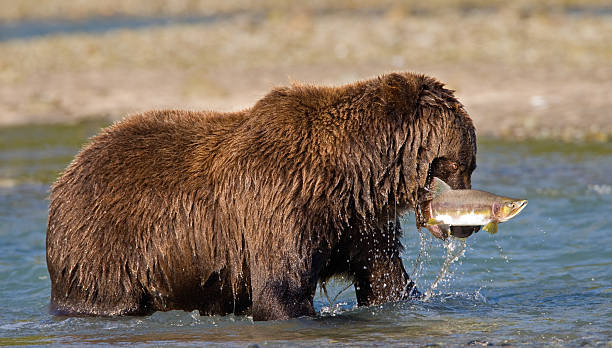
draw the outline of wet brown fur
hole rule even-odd
[[[198,310],[203,314],[252,313],[254,320],[279,319],[314,314],[313,299],[317,283],[339,274],[354,278],[359,306],[408,298],[415,289],[404,269],[399,255],[401,234],[397,218],[409,209],[416,209],[419,223],[423,222],[419,207],[432,174],[439,177],[455,188],[469,188],[476,152],[474,128],[462,106],[442,84],[427,76],[399,73],[338,87],[293,86],[274,89],[250,109],[234,113],[171,111],[154,111],[132,116],[102,131],[81,151],[52,188],[47,235],[47,263],[52,283],[51,306],[54,313],[70,315],[120,315],[147,314],[159,310]]]

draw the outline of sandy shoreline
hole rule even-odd
[[[272,87],[295,82],[338,85],[399,70],[419,72],[436,77],[454,89],[472,117],[480,135],[513,139],[546,138],[574,141],[612,141],[612,51],[606,42],[612,42],[612,16],[590,17],[555,15],[522,17],[514,13],[499,12],[466,16],[454,14],[421,17],[390,11],[385,13],[356,13],[323,15],[287,14],[256,20],[242,17],[212,24],[179,25],[141,30],[120,30],[99,34],[66,34],[33,39],[0,42],[0,126],[34,123],[71,122],[86,118],[119,119],[130,113],[162,108],[236,110],[251,106]]]
[[[186,92],[185,87],[193,77],[183,71],[112,71],[49,75],[23,86],[1,91],[0,126],[20,125],[30,123],[61,123],[93,118],[121,119],[127,115],[153,109],[180,109],[232,111],[250,107],[272,87],[296,82],[335,85],[373,76],[398,69],[380,69],[376,66],[364,66],[359,68],[333,67],[334,75],[323,76],[331,67],[314,66],[302,71],[222,71],[223,79],[215,80],[213,76],[202,78],[202,85],[192,86]],[[497,68],[480,66],[471,70],[465,68],[433,67],[410,70],[435,76],[455,90],[457,95],[473,118],[479,134],[504,138],[549,138],[570,141],[609,141],[612,137],[612,101],[609,94],[612,89],[612,80],[605,82],[586,80],[579,76],[535,76],[528,71],[506,71],[493,77],[486,74],[486,70]],[[27,97],[28,103],[20,103],[19,97]],[[54,85],[52,89],[40,88],[48,84]],[[472,70],[485,70],[477,73]]]

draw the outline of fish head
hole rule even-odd
[[[515,199],[507,198],[502,201],[494,204],[494,215],[498,218],[499,222],[507,221],[511,219],[520,213],[527,205],[528,201],[523,199]]]

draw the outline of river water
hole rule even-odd
[[[78,151],[81,145],[103,125],[98,121],[73,125],[13,127],[0,129],[0,345],[70,345],[97,344],[135,346],[380,346],[463,346],[467,345],[542,346],[611,346],[612,339],[612,144],[563,144],[551,142],[518,143],[483,140],[479,143],[478,168],[473,177],[473,187],[509,196],[529,198],[529,205],[518,217],[501,225],[497,235],[480,232],[464,241],[456,240],[444,243],[416,230],[413,216],[406,217],[404,223],[404,263],[422,291],[429,295],[426,299],[394,303],[375,307],[357,308],[352,288],[340,292],[347,285],[339,279],[327,285],[330,301],[339,293],[332,305],[325,295],[318,294],[314,302],[319,316],[285,321],[255,322],[244,316],[206,317],[193,313],[174,311],[143,317],[107,318],[58,318],[48,314],[50,283],[45,263],[45,234],[49,185]]]

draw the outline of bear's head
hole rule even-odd
[[[433,177],[441,178],[454,189],[471,189],[471,176],[476,166],[476,141],[475,130],[471,119],[461,104],[455,97],[452,90],[446,89],[443,84],[427,76],[403,73],[386,75],[381,78],[383,92],[382,97],[385,103],[387,116],[397,122],[392,137],[399,138],[397,149],[398,160],[396,171],[400,175],[394,179],[399,200],[415,211],[417,218],[417,227],[422,227],[427,218],[423,213],[428,195],[427,190]],[[465,227],[453,226],[450,234],[459,237],[466,237],[477,231],[478,227]]]

